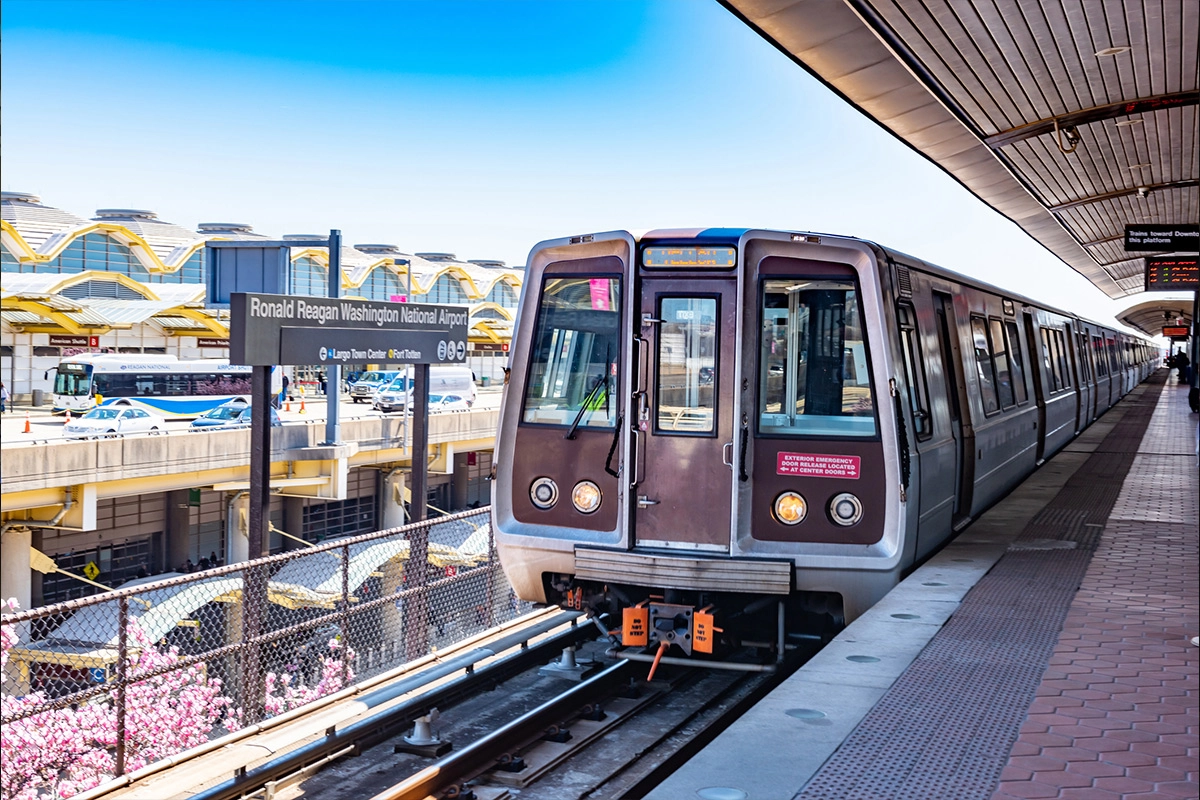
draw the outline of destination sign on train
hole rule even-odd
[[[230,362],[240,364],[261,365],[393,363],[444,364],[462,363],[466,355],[469,308],[459,305],[419,304],[372,301],[358,299],[247,293],[232,293],[231,297]]]
[[[643,249],[643,266],[648,268],[659,267],[697,267],[720,268],[732,267],[736,265],[736,249],[732,247],[692,247],[654,246]]]

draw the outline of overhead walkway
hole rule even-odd
[[[870,611],[652,793],[654,799],[690,797],[756,800],[881,799],[1143,798],[1198,797],[1196,755],[1200,742],[1200,650],[1190,642],[1199,633],[1197,416],[1188,411],[1186,388],[1160,370]]]

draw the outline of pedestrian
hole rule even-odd
[[[8,401],[10,396],[6,386],[0,381],[0,414],[6,413]]]
[[[1178,370],[1179,380],[1182,383],[1187,383],[1189,378],[1188,371],[1190,360],[1185,351],[1180,349],[1175,358],[1175,366]]]
[[[326,374],[322,373],[319,377],[320,390],[323,395],[327,395],[327,378]]]

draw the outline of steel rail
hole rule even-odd
[[[481,771],[518,745],[523,745],[533,740],[574,711],[595,700],[597,695],[625,676],[630,662],[621,661],[512,721],[484,737],[413,775],[404,781],[376,795],[372,800],[423,800],[433,793],[450,786]]]
[[[355,700],[370,710],[464,669],[466,674],[450,682],[335,731],[328,731],[325,737],[251,769],[240,771],[234,778],[190,796],[192,800],[233,800],[296,772],[336,751],[351,747],[361,750],[395,735],[412,720],[424,715],[434,708],[446,708],[494,683],[498,683],[560,652],[566,645],[595,637],[592,627],[574,625],[578,617],[577,612],[564,612],[538,624],[503,637],[485,647],[477,648],[406,679],[365,694]],[[519,645],[521,651],[476,669],[475,664]],[[529,639],[571,622],[569,629],[529,646]]]

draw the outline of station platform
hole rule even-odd
[[[777,688],[649,794],[653,800],[904,800],[1013,800],[1017,798],[1147,799],[1200,797],[1200,649],[1191,642],[1200,632],[1198,545],[1197,417],[1188,410],[1187,388],[1162,369],[1122,400]]]

